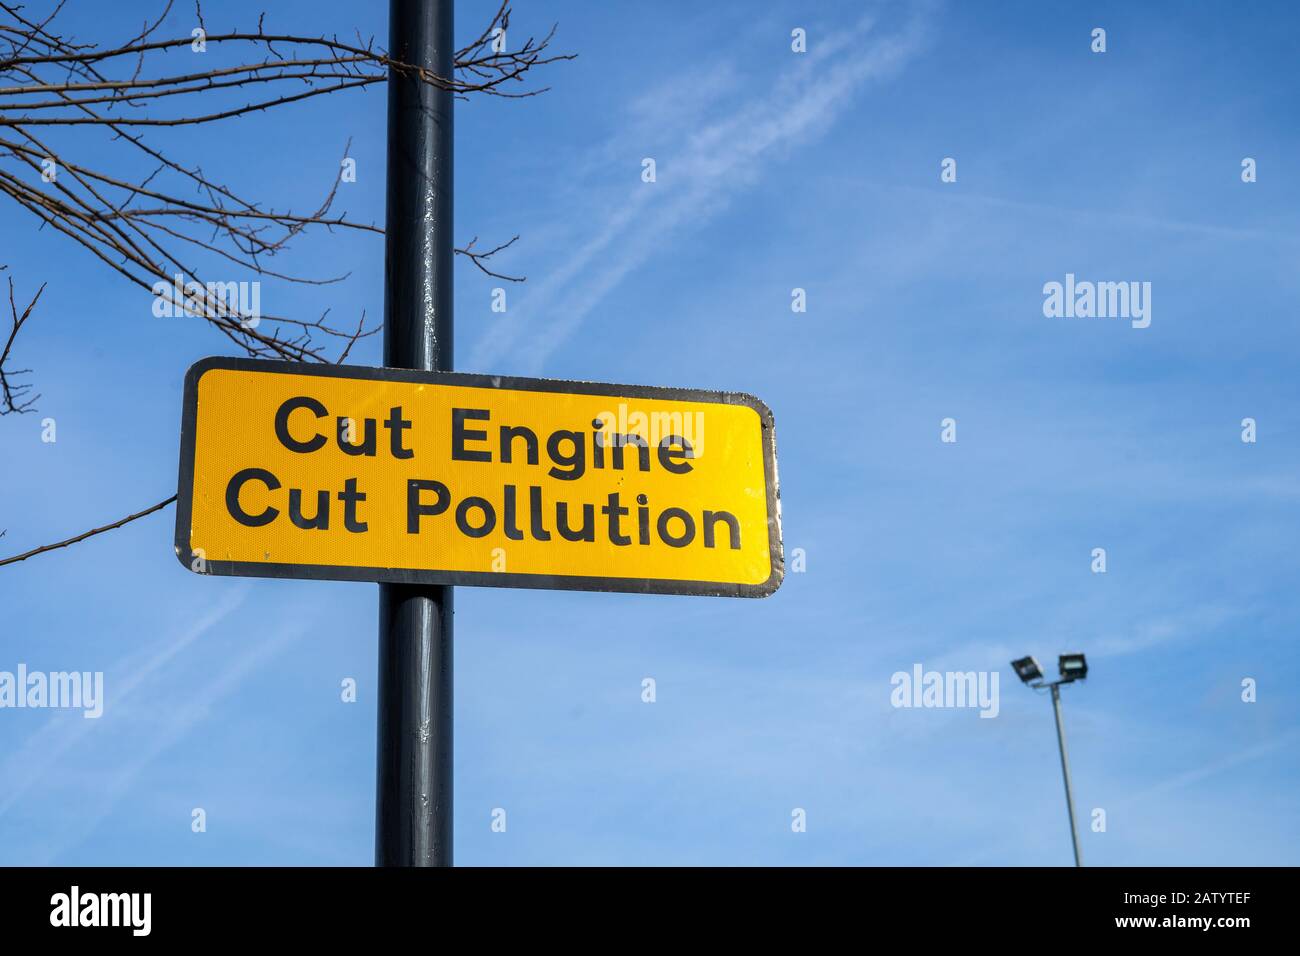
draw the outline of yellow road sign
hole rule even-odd
[[[206,358],[186,374],[175,550],[182,564],[200,573],[394,582],[766,597],[784,577],[772,412],[753,396],[736,393],[361,367],[322,366],[233,358]]]

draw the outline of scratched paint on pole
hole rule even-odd
[[[780,586],[783,569],[773,423],[769,409],[756,398],[738,393],[357,367],[317,366],[247,359],[211,358],[195,364],[186,377],[176,535],[176,555],[189,569],[208,574],[764,597]]]

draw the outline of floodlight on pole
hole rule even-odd
[[[1012,662],[1012,666],[1021,680],[1027,684],[1042,678],[1043,674],[1039,665],[1035,658],[1030,655]]]
[[[1078,833],[1060,700],[1059,686],[1087,678],[1088,666],[1084,654],[1061,654],[1058,659],[1059,680],[1047,682],[1035,657],[1027,656],[1014,661],[1010,664],[1022,681],[1033,689],[1049,688],[1051,693],[1063,776],[1075,863],[1076,868],[1082,866]]]
[[[1058,665],[1061,678],[1065,681],[1071,681],[1086,678],[1088,669],[1084,654],[1065,654],[1059,656]]]

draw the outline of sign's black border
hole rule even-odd
[[[197,361],[187,372],[184,385],[175,539],[175,554],[182,565],[192,570],[195,557],[190,548],[198,383],[204,373],[216,369],[518,390],[745,405],[757,411],[761,421],[771,574],[765,583],[755,585],[705,581],[532,574],[505,572],[432,571],[397,568],[362,567],[204,560],[205,573],[215,575],[440,585],[504,587],[738,597],[765,597],[775,592],[785,577],[773,414],[766,404],[752,395],[735,392],[541,379],[454,372],[435,372],[362,366],[315,365],[269,360],[215,356]]]

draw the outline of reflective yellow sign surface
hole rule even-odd
[[[750,396],[729,393],[217,358],[194,365],[186,381],[176,545],[181,563],[200,573],[754,596],[770,594],[779,584],[783,573],[772,417],[765,405]]]

